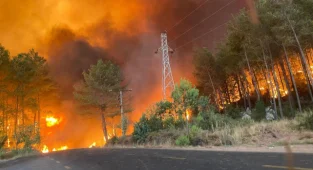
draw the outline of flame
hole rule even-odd
[[[190,118],[190,113],[187,109],[186,113],[186,117],[188,121]]]
[[[8,149],[10,146],[10,139],[8,138],[7,143]]]
[[[67,150],[68,148],[68,146],[60,146],[62,147],[55,149],[58,151]]]
[[[44,144],[42,151],[42,153],[49,153],[49,150],[47,146],[45,145]]]
[[[53,151],[58,151],[67,150],[68,148],[68,146],[64,145],[66,146],[60,146],[62,147],[55,149],[57,148],[53,148],[52,151],[55,152]],[[41,149],[42,153],[49,153],[49,149],[48,148],[46,145],[44,145],[42,151]]]
[[[54,117],[50,116],[48,117],[46,117],[46,123],[47,127],[51,127],[59,124],[60,122],[60,120]]]
[[[96,142],[94,142],[88,147],[91,148],[96,146]]]

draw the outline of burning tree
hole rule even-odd
[[[78,84],[74,86],[75,91],[74,92],[74,97],[87,109],[88,113],[93,114],[99,114],[101,119],[103,133],[106,141],[108,141],[108,135],[106,121],[106,117],[110,117],[113,114],[119,114],[118,109],[118,102],[117,98],[118,94],[121,89],[126,88],[122,86],[123,78],[122,72],[118,66],[109,61],[104,63],[102,60],[98,60],[97,65],[91,65],[90,69],[86,72],[85,70],[83,73],[83,81]]]

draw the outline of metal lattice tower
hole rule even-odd
[[[171,93],[174,89],[174,80],[172,74],[169,57],[169,52],[173,52],[173,50],[169,48],[167,38],[167,34],[168,33],[165,32],[161,33],[161,46],[160,50],[162,51],[162,59],[163,63],[162,70],[162,86],[163,100],[166,100],[168,96],[167,94],[171,94]]]

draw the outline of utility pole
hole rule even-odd
[[[132,91],[132,89],[123,89],[125,90],[120,90],[119,93],[120,109],[121,115],[121,123],[122,135],[125,136],[127,128],[127,117],[125,117],[123,107],[123,92],[126,91]]]
[[[174,52],[168,45],[167,37],[167,33],[166,31],[162,33],[161,34],[161,46],[156,52],[157,54],[160,49],[162,52],[162,64],[163,62],[162,69],[162,90],[163,100],[167,100],[168,95],[167,94],[167,93],[171,93],[174,89],[174,80],[172,74],[169,57],[169,52],[173,53]]]

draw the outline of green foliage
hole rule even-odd
[[[184,128],[185,124],[185,120],[183,118],[181,114],[179,115],[177,120],[175,120],[175,127],[176,129],[180,129]]]
[[[155,131],[159,131],[159,130],[163,129],[163,124],[162,119],[158,117],[155,115],[151,115],[149,119],[148,120],[148,125],[151,132]]]
[[[257,121],[259,121],[265,118],[266,113],[265,112],[265,108],[266,110],[264,102],[261,100],[259,101],[257,101],[256,104],[255,109],[252,113],[252,118]]]
[[[119,67],[111,62],[104,62],[101,60],[99,60],[96,65],[92,65],[88,71],[88,72],[84,71],[83,74],[84,79],[81,83],[74,86],[75,91],[74,92],[74,97],[84,105],[90,106],[94,107],[98,109],[99,107],[102,111],[112,108],[116,108],[117,104],[118,104],[116,99],[119,91],[122,87],[121,88],[121,83],[123,79],[122,73]]]
[[[192,125],[191,129],[190,130],[190,137],[192,138],[196,136],[200,133],[202,129],[199,127],[195,125]]]
[[[232,124],[234,120],[231,118],[227,116],[222,115],[218,113],[214,113],[211,109],[211,111],[204,112],[200,112],[196,119],[196,123],[201,129],[214,131],[215,130],[219,128],[221,128],[227,125],[228,125]]]
[[[165,115],[172,116],[172,111],[173,107],[171,102],[167,101],[161,101],[156,104],[155,114],[160,117],[164,117]]]
[[[200,96],[198,100],[198,111],[201,112],[207,111],[209,110],[213,110],[211,109],[215,108],[210,105],[210,101],[208,97],[206,96]]]
[[[139,122],[135,123],[134,127],[134,131],[132,135],[133,136],[133,140],[138,143],[144,143],[147,137],[149,132],[151,132],[150,128],[149,127],[149,121],[146,117],[144,113],[141,118]]]
[[[175,144],[178,146],[186,146],[190,145],[190,141],[188,137],[186,135],[182,135],[180,136],[175,140]]]
[[[87,112],[90,115],[96,114],[98,116],[104,117],[101,119],[103,124],[105,125],[105,117],[111,117],[120,114],[118,105],[119,105],[117,98],[120,90],[126,88],[121,85],[123,81],[123,77],[122,72],[118,66],[110,61],[104,62],[102,60],[98,60],[97,64],[91,65],[87,72],[85,70],[83,73],[83,81],[78,84],[74,85],[74,95],[75,99],[79,101],[81,105],[87,107]],[[121,125],[123,136],[126,132],[127,124],[126,116],[124,116],[124,120],[121,120]],[[107,138],[107,136],[104,137]]]
[[[241,112],[243,110],[239,109],[241,108],[235,107],[234,106],[230,104],[231,105],[227,105],[225,109],[225,114],[229,116],[234,119],[238,119],[242,117]]]
[[[297,125],[299,129],[313,130],[313,111],[311,110],[307,110],[302,113],[298,113],[296,117],[296,119],[298,123],[298,125]]]
[[[171,129],[175,128],[175,119],[173,117],[169,117],[165,119],[164,118],[163,123],[164,129]]]
[[[174,101],[174,103],[175,111],[179,113],[186,113],[184,112],[188,109],[193,109],[197,107],[197,103],[199,95],[199,90],[194,87],[190,82],[184,79],[182,79],[179,85],[177,85],[172,93],[172,97]]]

